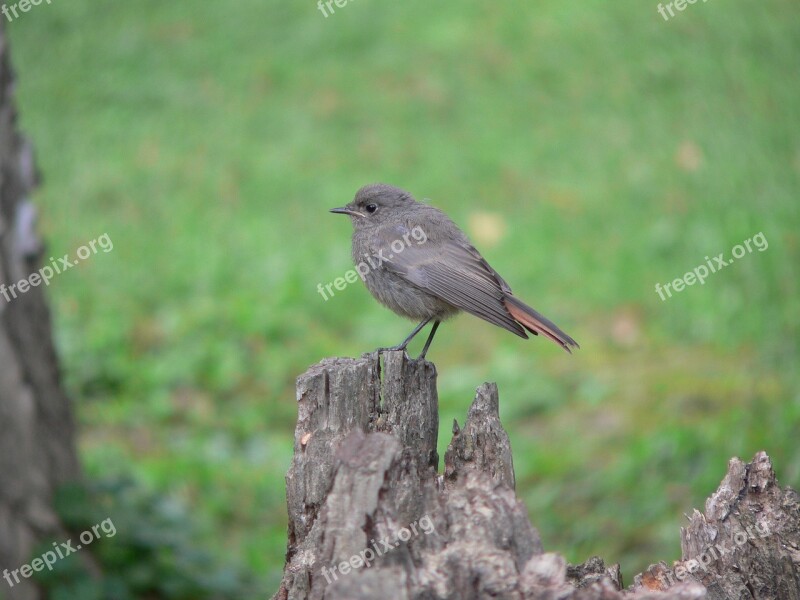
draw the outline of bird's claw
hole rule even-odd
[[[379,353],[391,351],[405,351],[406,349],[406,345],[401,344],[390,347],[380,347],[375,350],[375,351]]]

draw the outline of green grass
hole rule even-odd
[[[548,548],[579,562],[594,553],[622,564],[627,580],[654,560],[676,558],[683,514],[702,504],[724,474],[728,458],[768,450],[783,484],[800,485],[799,286],[800,94],[800,20],[795,2],[780,0],[697,3],[665,23],[651,1],[508,3],[352,2],[325,20],[313,2],[94,2],[40,4],[9,25],[22,127],[34,141],[45,182],[35,197],[52,254],[61,256],[107,231],[116,248],[55,279],[48,290],[67,379],[80,417],[82,458],[93,476],[131,470],[149,485],[182,498],[212,533],[207,542],[221,554],[239,557],[276,586],[285,548],[284,474],[289,464],[295,414],[294,378],[313,362],[330,355],[354,355],[400,340],[413,326],[377,305],[359,283],[324,302],[315,289],[349,269],[349,224],[326,209],[346,203],[363,183],[387,180],[448,211],[520,295],[578,339],[583,349],[570,357],[546,341],[523,341],[465,315],[443,326],[429,356],[439,369],[443,452],[453,417],[463,421],[475,388],[486,379],[499,382],[502,415],[514,447],[519,491]],[[762,230],[770,244],[663,303],[653,290]]]

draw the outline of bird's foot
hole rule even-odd
[[[406,346],[400,345],[389,347],[380,347],[375,350],[375,352],[379,353],[395,351],[406,351]],[[412,362],[424,361],[425,359],[426,352],[422,352],[416,359],[409,357]]]
[[[378,347],[375,351],[379,353],[393,351],[405,351],[408,344],[399,344],[391,347]]]

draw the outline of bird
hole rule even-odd
[[[351,203],[329,211],[349,216],[353,226],[352,243],[352,256],[357,272],[374,298],[400,316],[420,322],[401,343],[378,351],[405,350],[409,343],[429,322],[434,321],[429,336],[417,360],[424,359],[441,322],[463,311],[503,328],[522,338],[541,335],[553,341],[569,353],[580,345],[551,321],[516,297],[507,283],[489,264],[460,229],[444,212],[433,206],[417,201],[409,192],[389,184],[377,183],[360,187]]]

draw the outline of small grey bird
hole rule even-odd
[[[420,322],[406,339],[396,346],[380,350],[404,350],[408,344],[431,320],[434,324],[419,358],[424,358],[441,321],[463,310],[526,339],[526,330],[534,335],[543,334],[569,352],[579,344],[549,320],[514,296],[509,286],[473,246],[465,234],[441,210],[417,201],[407,191],[385,184],[372,184],[359,189],[353,201],[341,208],[333,208],[330,212],[349,215],[354,228],[352,239],[352,255],[357,271],[374,297],[397,314]]]

